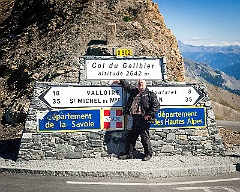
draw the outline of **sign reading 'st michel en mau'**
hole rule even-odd
[[[123,92],[121,87],[114,86],[104,87],[93,87],[95,86],[89,87],[85,86],[65,87],[58,87],[54,86],[56,87],[51,87],[42,93],[39,98],[45,103],[49,106],[53,108],[66,108],[89,107],[121,107],[122,105],[122,96]]]

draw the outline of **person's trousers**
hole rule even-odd
[[[139,134],[141,138],[141,142],[143,146],[145,155],[151,155],[152,157],[152,147],[150,141],[150,132],[149,134],[150,125],[144,118],[142,115],[133,115],[133,123],[132,128],[129,132],[126,139],[126,153],[129,154],[133,154],[134,149],[137,139],[139,136]]]

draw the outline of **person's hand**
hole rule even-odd
[[[115,84],[119,84],[120,82],[120,80],[114,80],[113,83]]]
[[[151,116],[149,115],[145,115],[144,118],[146,120],[150,120],[151,118]]]

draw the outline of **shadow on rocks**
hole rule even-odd
[[[236,165],[236,171],[240,171],[240,164],[238,162]]]
[[[236,171],[240,171],[240,163],[236,163],[235,166],[236,164]],[[228,155],[229,157],[240,158],[240,155],[232,154],[234,155]]]
[[[21,139],[19,138],[15,139],[7,140],[0,140],[0,157],[4,158],[5,159],[10,159],[14,161],[16,161],[18,156],[20,145]]]

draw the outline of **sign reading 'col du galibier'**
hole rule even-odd
[[[101,80],[127,79],[162,79],[162,70],[161,66],[162,64],[162,60],[158,58],[113,58],[105,59],[87,58],[86,61],[86,77],[88,80],[92,80],[96,79]]]

